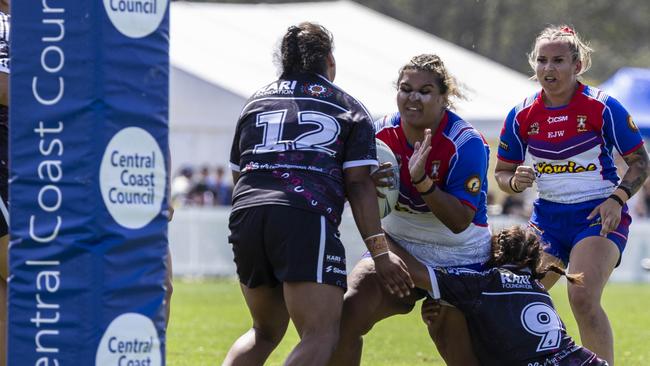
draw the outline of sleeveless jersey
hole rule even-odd
[[[343,172],[346,168],[377,165],[372,119],[362,104],[320,75],[294,75],[274,82],[257,91],[248,101],[244,107],[238,122],[230,156],[231,169],[242,173],[233,191],[233,210],[260,205],[285,205],[320,213],[337,225],[339,224],[345,198]]]
[[[613,192],[619,180],[614,163],[613,152],[614,148],[624,156],[638,149],[644,142],[630,115],[618,101],[598,89],[581,84],[567,106],[550,108],[545,106],[540,92],[528,98],[509,112],[502,130],[498,152],[498,158],[506,162],[519,163],[524,161],[526,150],[530,154],[538,186],[539,198],[558,203],[577,203],[607,197]]]
[[[491,234],[487,222],[487,174],[489,147],[479,132],[453,112],[447,110],[437,130],[433,131],[431,143],[432,148],[427,160],[425,172],[439,188],[450,194],[475,211],[474,218],[468,228],[461,233],[455,234],[439,220],[432,213],[412,183],[407,163],[413,152],[413,148],[408,142],[401,126],[401,119],[398,112],[375,121],[376,136],[389,146],[397,158],[400,171],[399,197],[394,211],[381,221],[383,228],[391,236],[411,243],[435,246],[443,258],[449,258],[446,265],[460,265],[486,261],[489,256]]]

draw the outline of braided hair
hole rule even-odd
[[[303,22],[295,26],[289,27],[283,37],[278,51],[275,56],[276,62],[281,68],[280,76],[285,77],[290,74],[303,73],[312,73],[325,74],[327,70],[327,58],[333,49],[333,36],[326,28],[318,24],[309,22]]]
[[[454,110],[454,99],[461,100],[466,100],[467,98],[462,92],[458,82],[448,71],[440,57],[433,54],[423,54],[412,57],[409,62],[400,68],[397,83],[398,87],[405,71],[410,70],[428,72],[434,75],[435,80],[441,95],[445,95],[446,107]]]
[[[551,264],[543,268],[541,266],[543,247],[539,237],[531,230],[525,229],[519,226],[513,226],[513,227],[501,230],[498,234],[493,235],[491,243],[492,251],[491,259],[487,263],[489,266],[496,267],[508,264],[516,265],[519,268],[530,268],[533,279],[542,279],[550,271],[565,276],[570,283],[578,285],[582,284],[583,273],[577,274],[567,274],[564,269],[554,264]]]

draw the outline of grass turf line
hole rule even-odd
[[[231,279],[222,279],[189,282],[176,280],[172,303],[172,313],[167,339],[167,366],[187,366],[220,365],[233,342],[250,327],[251,321],[237,282]],[[603,303],[614,329],[616,356],[616,364],[628,366],[650,366],[650,312],[647,307],[650,302],[650,284],[608,284],[605,290]],[[394,316],[377,324],[365,339],[362,365],[367,366],[431,365],[438,366],[444,365],[428,336],[419,316],[419,304],[409,315]],[[578,341],[578,331],[567,301],[566,286],[558,285],[551,292],[555,304],[571,336]],[[284,339],[265,364],[271,366],[280,366],[298,340],[294,327],[290,324]]]

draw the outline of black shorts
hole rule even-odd
[[[323,216],[313,212],[281,205],[265,205],[240,209],[231,213],[229,225],[231,233],[229,237],[240,282],[250,288],[254,288],[263,285],[274,287],[283,282],[312,282],[328,284],[346,289],[346,261],[344,248],[339,238],[338,228]]]

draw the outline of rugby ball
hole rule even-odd
[[[378,201],[380,218],[384,218],[391,213],[397,202],[399,195],[399,166],[396,158],[389,146],[380,139],[376,139],[376,143],[377,157],[380,165],[387,162],[391,162],[394,176],[390,179],[391,187],[377,187],[377,190],[385,196],[385,198],[378,197]]]

